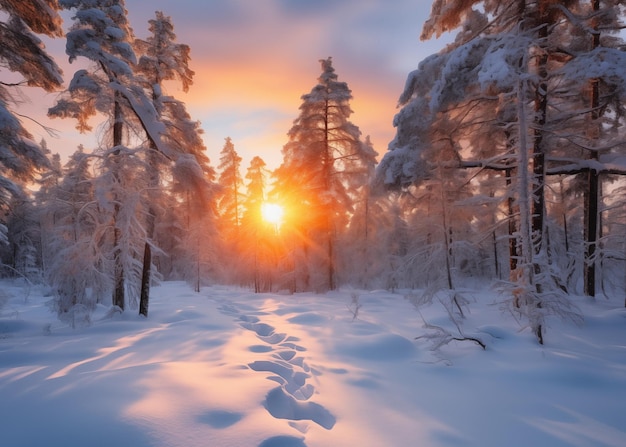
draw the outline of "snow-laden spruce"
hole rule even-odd
[[[150,23],[151,37],[144,41],[136,39],[130,26],[124,1],[92,1],[69,0],[60,2],[63,7],[72,11],[74,23],[68,32],[66,50],[71,62],[79,58],[87,59],[91,65],[76,72],[65,93],[49,111],[49,116],[76,119],[78,131],[92,131],[91,119],[102,116],[107,120],[102,125],[100,146],[91,155],[97,175],[93,180],[94,201],[97,205],[100,224],[94,234],[100,235],[98,243],[92,245],[99,255],[86,267],[96,269],[106,279],[112,292],[114,306],[123,311],[127,305],[135,308],[140,300],[140,313],[148,315],[149,283],[160,276],[153,273],[153,251],[162,257],[170,255],[158,249],[160,243],[169,247],[177,243],[172,227],[190,227],[192,213],[176,213],[176,198],[162,194],[164,186],[172,186],[190,202],[190,196],[196,198],[192,208],[197,216],[211,216],[212,184],[213,172],[209,165],[200,136],[199,123],[191,120],[182,103],[165,94],[162,83],[169,80],[181,80],[185,90],[190,86],[193,73],[188,67],[189,47],[176,43],[170,19],[159,12]],[[87,290],[74,291],[63,276],[54,276],[51,281],[62,313],[87,299],[89,309],[97,299],[96,284],[79,285]],[[193,167],[184,170],[185,178],[176,178],[182,164]],[[168,231],[158,225],[166,219],[171,226]],[[77,241],[70,239],[65,242],[70,250]],[[178,271],[192,271],[189,264]],[[189,232],[181,231],[186,239]],[[160,240],[165,234],[168,241]]]
[[[618,34],[624,12],[619,2],[569,2],[565,5],[547,1],[525,3],[508,8],[497,2],[438,0],[433,4],[431,15],[422,31],[423,40],[459,29],[456,40],[440,53],[426,58],[408,78],[394,123],[398,131],[378,169],[379,183],[406,191],[422,200],[414,205],[427,215],[440,212],[437,231],[424,229],[429,244],[445,246],[446,289],[454,284],[454,276],[480,270],[505,281],[504,289],[511,297],[511,312],[524,314],[542,342],[545,315],[555,314],[579,320],[566,295],[581,290],[593,297],[601,286],[603,293],[612,293],[595,266],[603,265],[607,273],[624,261],[604,248],[616,243],[624,250],[622,225],[600,229],[600,217],[614,216],[620,223],[623,216],[609,212],[622,197],[613,195],[608,187],[614,174],[626,174],[626,166],[615,165],[624,149],[623,119],[624,59]],[[462,220],[450,216],[464,208],[469,212]],[[442,207],[431,207],[431,199],[445,203]],[[483,265],[475,266],[476,257],[484,259]]]
[[[42,41],[37,35],[45,35],[51,37],[59,37],[63,34],[57,2],[50,0],[36,0],[27,2],[0,1],[0,40],[2,47],[0,54],[0,62],[3,69],[3,78],[0,84],[0,209],[9,209],[13,207],[12,200],[22,201],[25,197],[24,189],[29,183],[34,181],[36,171],[47,166],[48,161],[41,147],[33,141],[31,135],[22,124],[22,118],[16,109],[20,101],[19,87],[23,85],[41,88],[50,93],[62,85],[61,70],[48,54]],[[0,223],[0,243],[7,243],[7,223],[4,213]]]

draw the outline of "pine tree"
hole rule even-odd
[[[176,43],[176,35],[170,18],[157,10],[155,19],[149,21],[149,30],[151,34],[146,40],[136,39],[135,46],[141,55],[136,70],[144,78],[145,88],[150,94],[158,119],[166,123],[166,132],[161,136],[174,153],[194,152],[203,163],[203,152],[204,146],[200,139],[198,123],[191,122],[183,104],[164,94],[164,81],[179,80],[185,92],[189,90],[194,73],[189,67],[190,49],[187,45]],[[149,177],[150,200],[146,218],[146,241],[144,247],[144,254],[140,298],[140,314],[147,316],[148,312],[152,262],[152,250],[151,246],[154,242],[157,220],[157,209],[155,204],[161,200],[163,191],[159,187],[161,183],[161,172],[167,165],[168,160],[159,151],[154,141],[150,140],[145,162]]]
[[[218,184],[223,190],[218,202],[218,208],[223,227],[231,232],[236,237],[241,224],[242,206],[242,194],[241,190],[243,183],[240,172],[240,167],[242,159],[238,154],[230,137],[226,137],[224,145],[220,153],[220,163],[217,168],[220,172],[218,179]]]
[[[67,91],[49,111],[49,116],[65,118],[69,117],[77,120],[77,129],[83,132],[91,130],[88,120],[98,112],[109,118],[110,140],[104,143],[101,167],[108,169],[102,174],[103,185],[108,191],[99,191],[99,199],[109,203],[102,203],[103,209],[111,213],[111,240],[113,264],[113,305],[123,310],[126,303],[126,289],[134,280],[124,268],[134,261],[123,257],[130,255],[131,251],[124,243],[130,241],[128,232],[131,228],[122,228],[122,221],[134,224],[138,222],[128,218],[129,211],[123,207],[135,208],[132,203],[124,203],[120,194],[126,193],[123,168],[133,163],[129,158],[135,156],[124,144],[130,133],[129,125],[136,122],[151,138],[156,135],[148,130],[154,126],[147,125],[147,117],[154,117],[154,109],[146,107],[148,103],[134,80],[133,67],[136,62],[136,56],[132,46],[134,39],[123,0],[60,0],[61,7],[75,10],[74,23],[67,34],[66,51],[71,62],[82,56],[93,63],[91,70],[81,69],[75,73]]]
[[[49,250],[49,243],[48,239],[56,223],[56,219],[55,215],[47,210],[48,205],[55,200],[63,175],[63,170],[60,155],[57,152],[50,157],[50,169],[43,171],[38,181],[39,189],[34,193],[35,201],[35,205],[39,213],[39,230],[40,252],[42,276],[47,279],[47,267],[54,253]],[[45,140],[43,140],[40,146],[48,152]]]
[[[97,304],[103,302],[104,293],[109,291],[112,285],[111,277],[104,273],[110,270],[107,229],[108,223],[107,214],[102,211],[95,197],[94,179],[92,175],[92,156],[86,154],[81,146],[69,159],[63,169],[63,178],[49,200],[41,206],[40,212],[48,222],[53,219],[54,223],[47,238],[47,250],[51,253],[47,275],[47,281],[56,296],[50,303],[51,309],[57,313],[58,318],[74,327],[84,326],[90,323],[92,314]]]
[[[41,269],[39,255],[39,223],[36,210],[33,204],[30,194],[25,193],[19,195],[15,193],[11,198],[5,218],[7,242],[0,253],[2,257],[2,261],[10,276],[18,276],[30,282],[39,281]]]
[[[342,283],[355,282],[365,288],[369,288],[370,284],[380,271],[376,272],[371,267],[377,263],[375,259],[381,255],[379,242],[383,239],[384,199],[382,195],[372,192],[377,153],[374,149],[369,136],[366,136],[363,146],[361,163],[359,167],[351,172],[348,191],[352,201],[354,210],[351,214],[349,223],[345,232],[341,233],[340,245],[341,249],[338,254],[340,269],[343,278]]]
[[[422,61],[416,71],[410,74],[399,102],[403,107],[396,117],[397,135],[380,165],[379,180],[387,185],[407,188],[427,180],[432,166],[428,151],[445,137],[458,147],[458,157],[451,167],[478,170],[473,175],[477,182],[490,171],[492,180],[499,177],[507,186],[506,200],[507,216],[513,216],[518,209],[519,220],[510,220],[510,237],[516,235],[517,243],[510,246],[512,281],[517,284],[512,302],[528,319],[538,340],[542,342],[545,316],[555,314],[578,318],[562,291],[563,283],[555,266],[549,233],[550,213],[554,212],[547,200],[552,176],[594,172],[622,171],[608,168],[599,157],[591,169],[586,160],[610,151],[598,134],[600,111],[614,110],[614,116],[621,116],[616,99],[623,94],[624,79],[617,68],[625,58],[616,49],[619,39],[604,39],[605,47],[599,46],[599,30],[615,31],[619,12],[612,3],[574,1],[564,4],[547,0],[536,2],[516,2],[515,7],[503,8],[499,2],[481,2],[481,8],[473,8],[478,1],[436,0],[422,34],[423,39],[458,29],[457,39],[445,50]],[[588,219],[586,233],[594,233],[592,219]],[[594,202],[598,192],[588,192],[589,204]],[[498,150],[490,153],[479,149],[488,145]],[[596,246],[594,240],[588,237],[588,247]],[[596,94],[593,79],[601,86]],[[585,263],[593,262],[588,251]],[[587,104],[583,106],[580,98],[589,98]],[[613,139],[610,147],[619,147]],[[587,215],[598,215],[591,209]]]
[[[242,159],[238,154],[231,139],[227,137],[220,153],[220,159],[218,167],[219,175],[217,181],[219,192],[217,197],[218,231],[220,238],[219,255],[222,260],[225,277],[222,279],[229,283],[236,282],[240,272],[238,259],[242,256],[241,252],[245,249],[242,239],[242,221],[244,196],[242,191],[244,186],[240,171],[240,167]]]
[[[275,193],[286,210],[286,228],[291,234],[291,245],[294,249],[293,258],[301,272],[298,276],[305,289],[310,288],[309,280],[314,280],[313,289],[336,289],[336,265],[337,235],[346,229],[352,207],[351,193],[355,191],[372,157],[372,148],[360,140],[361,131],[348,120],[352,112],[349,105],[352,95],[347,83],[339,81],[332,64],[331,58],[321,60],[322,71],[317,84],[308,94],[303,95],[299,115],[288,134],[290,140],[283,148],[283,163],[275,172]]]
[[[62,85],[61,70],[46,52],[43,44],[36,34],[58,37],[63,35],[57,2],[53,0],[36,0],[25,2],[2,0],[0,4],[2,15],[0,19],[0,56],[1,66],[22,79],[17,82],[0,82],[0,212],[6,214],[11,205],[12,198],[18,199],[25,196],[23,185],[34,180],[34,175],[38,169],[46,167],[48,161],[43,150],[32,140],[32,136],[24,127],[15,108],[16,102],[12,93],[22,85],[41,88],[49,92],[57,89]],[[0,219],[0,240],[6,240],[6,221]]]
[[[262,214],[262,209],[266,201],[268,171],[265,162],[256,155],[251,161],[245,177],[247,181],[246,192],[243,203],[243,211],[240,236],[242,241],[240,245],[243,256],[241,260],[245,264],[244,278],[252,278],[255,293],[271,291],[273,283],[272,272],[275,261],[276,239],[276,229],[272,223],[264,222]]]
[[[216,184],[213,169],[204,170],[193,154],[183,154],[178,159],[173,168],[173,178],[178,180],[172,185],[173,206],[168,210],[169,214],[165,219],[177,223],[176,228],[181,230],[181,240],[174,243],[177,249],[169,256],[176,257],[173,268],[180,274],[183,279],[193,284],[195,291],[199,292],[202,285],[217,277],[220,264],[216,260],[217,252],[218,236],[216,228],[217,212],[215,205],[218,186]]]

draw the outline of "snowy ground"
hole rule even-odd
[[[472,342],[454,342],[433,354],[425,341],[413,339],[424,332],[421,316],[403,296],[381,291],[358,293],[359,313],[355,320],[351,290],[328,294],[256,295],[245,290],[222,287],[206,288],[198,295],[181,283],[166,283],[155,289],[148,320],[129,314],[105,319],[106,309],[100,309],[91,327],[73,330],[62,325],[47,310],[40,290],[3,283],[1,288],[11,297],[0,314],[0,445],[8,447],[74,446],[261,447],[530,446],[626,446],[626,310],[616,301],[578,302],[587,320],[582,328],[552,320],[543,348],[510,316],[503,315],[492,292],[478,294],[464,327],[487,343],[486,352]],[[433,306],[422,313],[430,324],[449,325],[441,307]]]

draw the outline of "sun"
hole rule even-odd
[[[280,205],[272,203],[266,202],[261,205],[261,212],[263,219],[267,222],[275,225],[279,225],[282,221],[282,219],[284,212],[283,208]]]

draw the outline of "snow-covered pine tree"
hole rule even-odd
[[[167,151],[160,139],[158,122],[154,108],[134,78],[133,67],[137,61],[133,47],[134,39],[123,0],[60,0],[62,8],[74,10],[74,23],[67,34],[66,51],[71,62],[82,56],[92,63],[90,69],[81,69],[75,73],[67,91],[48,112],[51,117],[72,118],[77,120],[77,128],[82,132],[92,130],[88,120],[99,112],[109,120],[102,146],[100,167],[107,170],[102,171],[96,194],[103,211],[108,212],[111,220],[110,248],[113,265],[111,273],[113,279],[112,304],[123,310],[126,304],[126,292],[137,290],[140,279],[134,277],[135,268],[127,272],[127,266],[134,266],[137,260],[130,258],[135,250],[126,244],[132,241],[131,233],[135,235],[143,232],[136,226],[141,226],[142,218],[130,218],[136,210],[138,197],[145,184],[123,184],[124,179],[128,177],[128,171],[122,172],[129,166],[137,166],[136,153],[124,145],[131,143],[131,124],[144,131],[159,149]],[[137,299],[133,294],[131,300]],[[131,200],[124,202],[124,198]]]
[[[217,181],[220,191],[217,201],[218,219],[218,231],[221,237],[220,246],[220,257],[225,268],[224,273],[228,276],[224,279],[230,283],[235,281],[238,274],[238,268],[240,252],[243,248],[240,240],[244,198],[243,191],[244,183],[240,172],[240,168],[242,159],[238,154],[230,137],[227,137],[220,153],[220,159],[218,167],[219,175]]]
[[[76,327],[90,324],[92,313],[98,303],[104,303],[104,296],[112,288],[112,277],[105,272],[110,271],[111,261],[108,255],[107,214],[102,211],[95,197],[92,170],[93,156],[86,154],[81,146],[71,156],[63,169],[63,178],[47,202],[41,205],[40,213],[46,221],[53,220],[54,224],[46,239],[47,251],[51,253],[46,273],[46,279],[53,291],[54,297],[49,304],[60,320]]]
[[[230,137],[226,137],[224,145],[220,153],[220,162],[218,166],[219,173],[218,180],[218,184],[221,188],[221,193],[218,202],[218,209],[222,223],[223,229],[233,231],[232,236],[237,236],[241,223],[243,194],[241,190],[243,186],[243,181],[241,177],[240,168],[242,159],[238,154]]]
[[[268,181],[269,171],[267,170],[265,161],[259,156],[252,157],[252,159],[246,173],[245,178],[247,180],[246,189],[243,206],[244,210],[244,219],[248,216],[250,221],[260,218],[261,206],[265,201],[268,188]]]
[[[160,188],[166,168],[171,168],[171,157],[177,158],[179,154],[191,153],[195,155],[199,164],[205,166],[204,171],[210,171],[208,159],[204,153],[205,147],[200,137],[201,131],[198,123],[191,120],[183,103],[166,94],[164,85],[166,81],[178,80],[181,84],[184,92],[188,91],[193,82],[194,72],[189,68],[190,50],[188,45],[177,43],[171,18],[157,10],[155,18],[149,21],[150,36],[145,40],[135,39],[135,47],[140,55],[136,71],[142,78],[142,82],[151,99],[159,121],[165,123],[165,131],[161,134],[161,138],[172,152],[169,158],[163,156],[153,140],[149,140],[146,156],[146,166],[149,171],[149,205],[146,218],[146,232],[147,238],[145,244],[139,312],[147,317],[148,311],[152,261],[152,249],[151,244],[155,243],[155,231],[164,211],[164,190]]]
[[[16,276],[31,282],[40,280],[41,266],[39,245],[40,241],[39,232],[39,220],[30,193],[26,191],[23,194],[12,194],[5,216],[7,244],[0,253],[4,273],[10,276]]]
[[[274,266],[276,262],[276,251],[278,247],[278,239],[277,228],[271,223],[263,221],[262,208],[266,202],[269,172],[266,168],[266,163],[256,155],[251,161],[246,173],[246,193],[243,199],[243,212],[241,221],[240,244],[242,257],[239,261],[243,268],[241,274],[245,284],[253,282],[255,293],[268,292],[272,290],[274,280],[273,275]]]
[[[565,3],[546,0],[535,2],[518,2],[513,8],[502,8],[499,2],[436,0],[422,34],[423,39],[458,29],[456,41],[443,51],[424,60],[416,71],[410,74],[399,102],[403,107],[396,117],[397,134],[380,166],[379,177],[385,184],[406,186],[418,183],[427,178],[429,159],[425,156],[435,140],[436,131],[443,118],[455,120],[460,131],[452,136],[460,149],[458,168],[501,171],[507,184],[513,187],[505,196],[512,193],[519,208],[519,225],[512,229],[519,235],[517,248],[509,251],[519,262],[512,262],[512,278],[525,284],[516,290],[514,303],[527,316],[537,338],[542,341],[543,321],[546,315],[555,314],[576,318],[562,292],[561,274],[550,259],[549,241],[546,235],[548,206],[546,202],[548,175],[567,174],[566,159],[572,164],[572,172],[584,165],[589,156],[563,157],[562,149],[576,147],[583,152],[590,149],[589,129],[598,126],[597,112],[611,105],[610,101],[580,108],[579,98],[584,97],[592,79],[598,78],[615,99],[623,89],[623,77],[616,68],[624,61],[621,52],[593,46],[590,36],[596,34],[593,22],[599,19],[615,21],[621,13],[615,2],[596,2],[574,1]],[[467,155],[478,154],[474,145],[481,142],[476,136],[481,134],[490,138],[501,149],[487,158],[472,159]],[[587,48],[581,47],[579,36],[586,34]],[[488,108],[480,105],[490,103],[493,114],[484,115]],[[595,170],[607,169],[601,163],[593,166]],[[607,64],[593,63],[600,56]],[[507,214],[512,215],[513,208],[509,201]],[[479,182],[481,171],[472,177]],[[502,131],[493,133],[499,126]]]
[[[213,169],[204,169],[198,162],[194,154],[181,154],[173,168],[173,178],[177,180],[172,185],[173,206],[169,209],[165,220],[176,223],[175,229],[180,236],[180,241],[174,241],[174,250],[169,253],[173,260],[173,269],[179,277],[193,284],[195,291],[199,292],[201,287],[218,277],[221,264],[217,262],[217,247],[218,235],[216,231],[217,211],[215,207],[215,198],[218,192]]]
[[[559,158],[549,166],[548,174],[570,176],[567,182],[571,185],[569,196],[582,194],[583,228],[584,244],[584,256],[581,261],[584,279],[583,288],[585,294],[594,297],[596,292],[596,277],[604,276],[597,269],[602,263],[602,239],[603,185],[615,181],[613,175],[623,176],[626,172],[626,165],[622,162],[615,162],[623,157],[625,136],[621,130],[624,120],[624,90],[626,83],[623,68],[625,62],[623,50],[624,42],[620,35],[623,28],[624,4],[620,1],[589,0],[575,3],[563,10],[569,33],[567,62],[559,74],[563,77],[559,85],[562,96],[571,104],[576,104],[563,113],[570,123],[565,129],[560,129],[563,136],[559,151]],[[582,92],[576,97],[567,96],[570,91]],[[575,129],[573,137],[569,137],[569,129]]]
[[[0,211],[3,216],[7,214],[11,205],[12,198],[24,199],[24,185],[34,180],[34,175],[37,170],[47,166],[48,161],[44,153],[24,127],[15,109],[16,104],[13,92],[21,86],[39,87],[50,92],[60,87],[62,83],[61,72],[57,65],[47,53],[43,44],[36,34],[58,37],[63,35],[61,18],[58,13],[58,5],[56,0],[35,0],[27,2],[0,0],[0,57],[3,79],[0,83]],[[6,220],[0,218],[0,241],[6,242]]]
[[[39,214],[39,233],[41,266],[43,278],[47,278],[47,267],[54,254],[49,249],[49,243],[48,239],[52,232],[55,224],[55,214],[47,211],[47,206],[54,200],[63,176],[63,170],[60,155],[57,153],[50,155],[50,167],[42,172],[38,181],[39,188],[34,195],[36,208]],[[47,146],[44,139],[40,145],[48,154]]]
[[[344,234],[338,234],[339,239],[337,258],[339,282],[365,288],[370,288],[375,278],[379,278],[382,271],[380,261],[384,260],[385,256],[381,250],[385,245],[381,242],[385,239],[384,232],[390,226],[385,224],[385,206],[389,206],[385,196],[372,192],[377,153],[374,149],[370,137],[366,136],[363,145],[361,164],[353,170],[348,183],[348,193],[352,200],[354,212],[351,214],[349,224]]]
[[[288,133],[289,141],[283,148],[283,163],[274,173],[275,183],[273,193],[286,210],[284,231],[289,231],[291,240],[288,244],[293,248],[294,273],[299,284],[298,288],[320,290],[335,289],[337,284],[336,266],[337,237],[347,226],[352,208],[352,193],[357,190],[358,178],[362,178],[373,155],[371,146],[362,143],[360,129],[348,120],[351,114],[350,102],[352,95],[347,83],[339,81],[330,58],[321,60],[322,72],[311,92],[302,96],[299,116]]]

